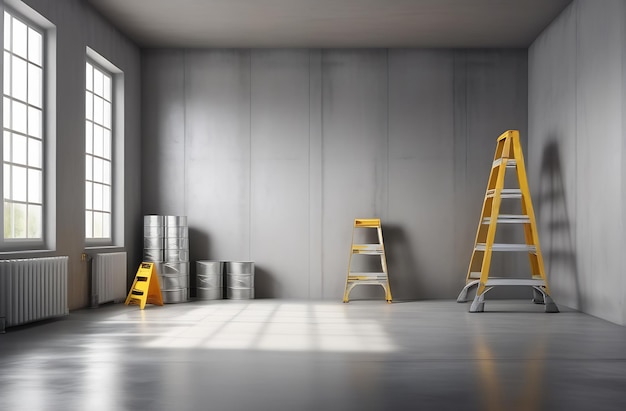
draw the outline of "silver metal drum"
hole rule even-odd
[[[196,294],[198,299],[203,300],[208,300],[223,299],[223,271],[224,263],[220,261],[196,261]]]
[[[168,304],[171,303],[180,303],[189,301],[188,294],[188,288],[179,288],[181,289],[167,290],[161,290],[163,302]]]
[[[231,299],[254,299],[254,262],[227,262],[225,265],[226,274],[225,278],[226,282],[226,298]]]
[[[144,236],[143,261],[148,262],[162,262],[164,259],[164,217],[157,215],[144,215]]]

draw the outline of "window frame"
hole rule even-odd
[[[3,165],[0,169],[0,181],[2,181],[2,192],[3,200],[0,204],[0,213],[2,217],[2,236],[0,236],[0,255],[28,252],[50,251],[54,249],[56,244],[55,238],[56,226],[55,218],[56,210],[56,197],[55,193],[56,173],[54,169],[56,148],[56,105],[54,101],[56,94],[55,78],[56,74],[56,30],[55,26],[38,13],[23,3],[15,0],[5,0],[0,2],[0,12],[2,12],[2,29],[0,35],[0,41],[3,45],[3,52],[0,56],[0,63],[3,67],[4,73],[4,13],[6,12],[13,18],[21,22],[41,35],[41,61],[40,65],[42,69],[41,83],[41,186],[41,232],[39,238],[4,238],[4,115],[0,120],[3,131],[2,138],[3,142],[0,146],[0,156],[3,160]],[[4,80],[1,85],[3,98],[0,102],[0,110],[4,111]],[[26,64],[31,60],[25,58]],[[29,133],[24,134],[28,139]],[[13,133],[13,129],[7,131]],[[10,98],[15,97],[6,95]]]
[[[83,141],[85,144],[83,152],[84,170],[83,188],[85,192],[83,196],[83,236],[86,249],[95,249],[105,247],[124,247],[124,183],[123,179],[124,169],[124,73],[107,59],[91,48],[86,46],[84,68],[83,89],[86,97],[87,90],[86,67],[87,63],[107,74],[111,79],[111,175],[110,182],[111,186],[110,229],[110,238],[88,238],[86,229],[86,184],[87,180],[86,169],[87,154],[86,145],[86,125],[88,120],[86,113],[86,102],[84,97],[84,135]]]

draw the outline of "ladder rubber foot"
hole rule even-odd
[[[558,313],[560,312],[558,308],[554,302],[552,302],[545,305],[545,312],[548,313]]]

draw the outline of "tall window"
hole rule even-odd
[[[5,240],[30,239],[43,240],[44,193],[44,170],[43,166],[44,150],[43,120],[44,116],[43,95],[44,80],[43,35],[41,30],[15,15],[5,10],[4,15],[3,95],[3,212],[4,216],[3,233]]]
[[[86,239],[112,239],[112,234],[112,161],[113,157],[112,142],[112,75],[88,60],[86,64],[86,227]]]

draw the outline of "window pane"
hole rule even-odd
[[[10,53],[4,52],[4,58],[3,71],[4,69],[3,78],[3,89],[5,95],[11,95],[10,89],[11,83],[11,58]]]
[[[27,139],[25,136],[14,134],[12,144],[12,162],[19,164],[26,165],[27,161]]]
[[[24,58],[27,58],[27,26],[20,21],[14,18],[12,21],[13,25],[12,29],[13,39],[12,49],[14,53]]]
[[[92,209],[93,207],[93,200],[92,202],[93,196],[93,188],[92,190],[93,183],[89,182],[86,182],[86,189],[85,200],[86,206],[84,206],[88,209]]]
[[[103,145],[104,143],[103,152],[103,157],[107,158],[108,159],[112,159],[111,150],[111,134],[110,130],[103,130]]]
[[[5,201],[4,204],[4,238],[13,238],[13,204]]]
[[[28,135],[41,138],[42,134],[42,110],[32,107],[28,107]]]
[[[91,207],[95,210],[102,210],[103,208],[102,204],[103,194],[102,185],[100,184],[94,183],[93,186],[93,207]]]
[[[3,126],[6,128],[11,128],[11,103],[10,99],[6,98],[3,98]]]
[[[12,70],[11,95],[15,98],[23,101],[27,101],[27,62],[15,56],[12,56]]]
[[[86,98],[85,111],[87,120],[93,120],[93,96],[90,92],[86,92]]]
[[[103,125],[107,128],[111,128],[111,104],[108,102],[104,101],[103,110]]]
[[[86,139],[86,153],[91,154],[93,154],[93,125],[90,121],[86,121],[86,134],[85,132]]]
[[[30,169],[28,171],[28,202],[42,204],[42,188],[43,190],[42,181],[42,173],[40,170]]]
[[[11,173],[11,166],[7,164],[5,164],[3,168],[3,192],[4,199],[10,199],[11,197],[11,182],[12,178]]]
[[[103,179],[102,181],[106,184],[111,184],[111,163],[108,161],[103,161]]]
[[[11,48],[11,16],[7,13],[5,11],[4,16],[4,48],[8,50],[12,49]]]
[[[95,157],[93,159],[93,180],[96,182],[103,182],[103,160],[99,158]]]
[[[105,185],[104,187],[103,185],[103,200],[102,198],[103,206],[102,210],[109,212],[111,211],[111,202],[110,191],[110,187]]]
[[[111,101],[111,78],[107,76],[104,76],[103,96],[106,100]]]
[[[104,213],[102,216],[102,237],[105,238],[109,238],[111,237],[110,224],[111,215],[108,213]]]
[[[86,63],[86,89],[90,91],[93,91],[93,67],[90,63]]]
[[[18,201],[27,201],[26,190],[27,184],[26,178],[27,174],[26,172],[26,168],[12,166],[12,199]]]
[[[11,161],[11,133],[6,131],[4,132],[3,143],[3,153],[4,161]]]
[[[93,81],[94,83],[94,93],[100,96],[104,95],[103,94],[103,77],[102,72],[101,72],[96,68],[94,71]]]
[[[14,203],[13,208],[14,217],[13,221],[14,225],[14,238],[26,238],[26,226],[27,222],[26,209],[26,205],[22,204]]]
[[[41,66],[42,64],[42,38],[41,34],[32,29],[29,28],[29,35],[28,39],[29,55],[28,57],[30,61]]]
[[[93,238],[93,214],[91,211],[87,211],[85,217],[85,233],[87,238]]]
[[[42,238],[42,207],[38,205],[28,205],[28,238]]]
[[[102,214],[99,212],[93,212],[93,237],[96,238],[101,238],[102,236]]]
[[[98,124],[102,125],[103,123],[103,101],[101,97],[95,96],[94,99],[93,116],[94,116],[93,120]]]
[[[29,138],[28,141],[28,165],[32,167],[36,167],[41,168],[42,166],[42,145],[41,141],[37,139]]]
[[[37,107],[42,107],[42,69],[32,64],[28,64],[28,102],[33,105]]]
[[[93,180],[93,157],[89,155],[87,155],[86,158],[86,171],[85,169],[86,175],[86,179],[89,180]]]
[[[12,130],[26,134],[27,132],[27,106],[24,104],[13,100],[12,105]]]
[[[97,125],[94,125],[94,134],[93,151],[94,155],[101,156],[103,156],[103,128]]]

